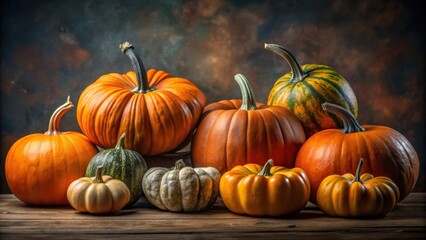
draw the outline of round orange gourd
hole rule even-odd
[[[233,212],[240,214],[244,214],[256,216],[277,216],[298,213],[305,207],[309,199],[310,189],[309,181],[303,170],[299,168],[288,169],[280,166],[273,166],[273,160],[268,160],[264,166],[256,164],[247,164],[243,166],[237,166],[227,172],[221,177],[220,184],[220,195],[226,207]]]
[[[96,144],[105,149],[114,147],[122,132],[126,132],[125,145],[129,149],[134,150],[145,156],[158,155],[172,150],[179,146],[192,131],[202,113],[206,100],[205,96],[195,84],[186,79],[172,76],[164,71],[151,69],[147,73],[141,60],[130,43],[125,43],[120,45],[122,52],[128,56],[135,70],[125,74],[111,73],[102,76],[84,90],[80,96],[77,108],[77,120],[84,134]]]
[[[255,101],[252,90],[246,78],[242,74],[238,74],[234,77],[240,87],[242,94],[242,99],[224,100],[210,104],[206,107],[201,121],[193,137],[191,153],[192,162],[195,167],[205,167],[209,166],[214,167],[219,170],[222,174],[237,165],[243,165],[247,163],[255,163],[263,165],[269,159],[274,159],[275,164],[289,168],[294,167],[295,156],[305,140],[305,134],[302,125],[295,115],[289,110],[283,107],[277,106],[269,106],[258,103]]]
[[[366,162],[364,168],[365,171],[377,176],[385,176],[390,178],[398,186],[400,193],[400,200],[404,199],[414,188],[419,174],[419,161],[418,156],[415,150],[408,140],[400,133],[395,130],[388,127],[377,125],[365,125],[361,126],[350,112],[342,107],[334,104],[327,103],[323,103],[322,107],[326,111],[335,114],[343,123],[344,129],[328,129],[318,132],[309,138],[300,149],[296,161],[296,166],[302,168],[309,177],[311,185],[311,202],[316,203],[317,190],[323,179],[330,175],[335,174],[342,175],[349,172],[356,172],[360,157],[364,158]]]
[[[83,176],[87,166],[93,156],[99,152],[95,145],[81,133],[69,131],[70,132],[60,132],[59,127],[60,121],[63,115],[73,107],[68,97],[67,102],[58,108],[51,116],[48,129],[44,134],[38,133],[28,135],[16,141],[9,150],[6,158],[5,167],[6,179],[11,192],[20,200],[31,205],[64,205],[68,204],[66,192],[69,185],[74,180]]]
[[[317,196],[317,203],[320,209],[330,216],[344,217],[365,218],[383,217],[388,213],[395,208],[399,200],[399,192],[398,187],[394,184],[392,180],[384,176],[376,177],[368,173],[361,174],[361,170],[364,162],[361,158],[355,176],[350,173],[342,175],[331,175],[325,178],[321,183],[318,189]]]

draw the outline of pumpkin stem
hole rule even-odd
[[[322,104],[322,106],[323,110],[330,113],[335,114],[343,123],[343,133],[347,133],[362,132],[366,130],[358,123],[358,122],[355,117],[351,112],[344,108],[338,105],[326,102]]]
[[[290,80],[291,83],[295,83],[301,81],[309,75],[305,73],[304,73],[296,59],[291,52],[279,45],[275,44],[269,44],[265,43],[264,48],[273,52],[277,54],[286,60],[290,67],[293,74],[291,79]]]
[[[103,170],[103,166],[101,165],[102,166],[98,166],[96,172],[95,179],[91,182],[94,183],[104,183],[102,176]]]
[[[262,169],[258,174],[258,175],[267,176],[272,176],[271,171],[270,173],[271,168],[274,164],[273,160],[271,159],[269,159],[265,164]]]
[[[256,103],[252,89],[246,77],[238,72],[234,77],[240,88],[242,96],[242,104],[239,110],[256,110],[257,108]]]
[[[361,175],[361,171],[363,166],[364,160],[365,159],[361,158],[358,165],[356,172],[356,174],[353,181],[351,182],[360,182],[362,183],[360,176]]]
[[[68,96],[67,101],[67,102],[56,109],[53,113],[49,121],[49,123],[48,130],[43,134],[48,135],[56,135],[60,134],[59,126],[62,116],[72,108],[74,107],[73,103],[70,100],[70,96]]]
[[[132,44],[128,42],[125,42],[119,45],[119,46],[122,52],[129,57],[130,60],[137,77],[138,86],[134,89],[132,91],[136,93],[146,93],[153,90],[149,87],[148,78],[146,72],[145,66],[140,58],[136,53]]]
[[[115,149],[120,150],[122,150],[124,148],[124,144],[125,136],[126,135],[125,132],[123,132],[118,141],[115,147]]]
[[[186,166],[185,162],[181,159],[179,161],[178,159],[175,163],[175,168],[174,166],[173,170],[180,170]]]

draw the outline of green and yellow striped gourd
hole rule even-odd
[[[307,138],[320,130],[332,128],[342,128],[341,124],[337,117],[322,110],[321,104],[325,102],[333,103],[341,106],[347,109],[356,117],[358,113],[358,103],[354,92],[348,82],[342,76],[329,66],[316,64],[307,64],[300,66],[291,52],[276,44],[265,44],[265,49],[269,50],[281,56],[287,61],[291,68],[291,72],[284,75],[276,81],[270,92],[268,99],[268,105],[274,105],[283,106],[291,110],[299,119],[302,122]]]

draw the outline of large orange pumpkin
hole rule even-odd
[[[125,74],[111,73],[102,76],[84,90],[80,96],[77,108],[77,119],[80,127],[86,136],[102,148],[113,148],[121,134],[126,131],[125,147],[137,151],[143,155],[152,156],[170,151],[179,146],[192,131],[202,113],[206,100],[205,96],[195,84],[184,78],[173,77],[165,71],[150,69],[147,73],[141,60],[134,50],[133,46],[127,42],[120,45],[122,52],[128,56],[135,70]]]
[[[264,165],[268,159],[273,159],[277,165],[283,166],[289,168],[293,168],[297,152],[305,140],[305,134],[301,123],[291,111],[283,107],[277,106],[269,106],[258,103],[255,101],[252,90],[246,78],[242,74],[238,74],[234,77],[240,87],[242,94],[242,99],[224,100],[210,104],[206,107],[201,121],[193,137],[191,152],[192,162],[195,167],[204,167],[209,166],[214,167],[219,170],[222,174],[227,171],[238,165],[244,165],[248,163],[256,163],[260,165]]]
[[[48,129],[44,134],[38,133],[28,135],[16,141],[10,149],[6,157],[5,170],[7,182],[11,191],[17,198],[26,203],[32,205],[64,205],[68,204],[67,195],[68,186],[76,179],[83,177],[87,166],[91,159],[99,151],[91,141],[79,132],[60,132],[59,127],[60,120],[65,113],[71,109],[74,105],[69,100],[57,109],[51,116]]]
[[[344,108],[335,104],[323,103],[322,107],[326,111],[336,115],[343,123],[344,129],[328,129],[318,132],[310,137],[303,145],[298,154],[296,161],[296,167],[302,168],[308,176],[311,184],[311,193],[310,198],[311,202],[316,203],[317,190],[321,182],[329,175],[335,174],[340,175],[350,172],[355,172],[358,166],[360,157],[366,160],[362,171],[377,176],[384,176],[390,178],[398,186],[400,193],[400,201],[406,197],[414,188],[419,174],[419,161],[418,156],[415,150],[408,140],[400,133],[395,130],[388,127],[376,125],[365,125],[361,126],[350,112]]]

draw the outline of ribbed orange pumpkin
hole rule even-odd
[[[342,175],[346,173],[355,172],[359,163],[359,159],[362,158],[366,161],[362,170],[376,176],[384,176],[390,178],[399,187],[401,201],[414,189],[419,173],[419,159],[415,150],[408,140],[400,133],[395,130],[388,127],[377,125],[359,125],[356,119],[349,111],[342,107],[334,104],[327,103],[323,103],[323,109],[326,111],[336,115],[343,123],[344,129],[328,129],[318,132],[310,137],[303,145],[298,154],[296,161],[296,167],[302,168],[308,176],[311,184],[311,193],[310,198],[311,202],[316,203],[317,190],[320,184],[327,176],[335,174]]]
[[[113,148],[122,132],[126,132],[125,146],[129,149],[134,150],[145,156],[152,156],[170,151],[177,147],[191,133],[203,110],[206,100],[205,96],[195,84],[186,79],[174,77],[164,71],[151,69],[147,73],[141,60],[134,50],[132,45],[126,42],[120,45],[121,50],[129,57],[135,70],[125,74],[111,73],[102,76],[84,90],[80,96],[77,108],[77,119],[80,127],[86,136],[102,148]]]
[[[268,159],[273,159],[277,165],[289,168],[293,168],[296,155],[299,149],[305,141],[305,134],[302,125],[295,115],[289,110],[283,107],[277,106],[269,106],[258,103],[255,101],[252,90],[246,78],[242,74],[238,74],[234,77],[240,87],[242,94],[242,99],[224,100],[210,104],[206,107],[201,121],[193,137],[191,153],[193,165],[196,167],[205,167],[209,166],[214,167],[219,170],[222,174],[227,171],[238,165],[244,165],[248,163],[256,163],[260,165],[264,165]]]
[[[331,175],[325,178],[321,183],[317,192],[317,203],[320,209],[330,216],[344,217],[367,218],[383,217],[397,206],[399,199],[399,189],[390,178],[382,176],[375,177],[368,173],[360,174],[364,160],[361,158],[355,176],[350,173],[342,175]]]
[[[74,105],[69,100],[52,114],[49,124],[48,130],[45,134],[37,133],[28,135],[15,142],[10,149],[6,157],[5,170],[7,182],[11,191],[17,198],[26,203],[32,205],[64,205],[68,204],[67,195],[67,190],[70,183],[79,178],[83,177],[87,166],[91,159],[99,151],[91,141],[79,132],[60,132],[59,127],[60,120],[65,113],[71,109]]]
[[[299,213],[305,207],[309,200],[310,188],[309,181],[303,170],[299,168],[288,169],[280,166],[273,166],[275,162],[271,159],[266,162],[264,166],[250,163],[243,166],[237,166],[228,171],[221,177],[220,184],[220,193],[223,201],[226,207],[233,212],[240,214],[245,214],[255,216],[276,216]]]

